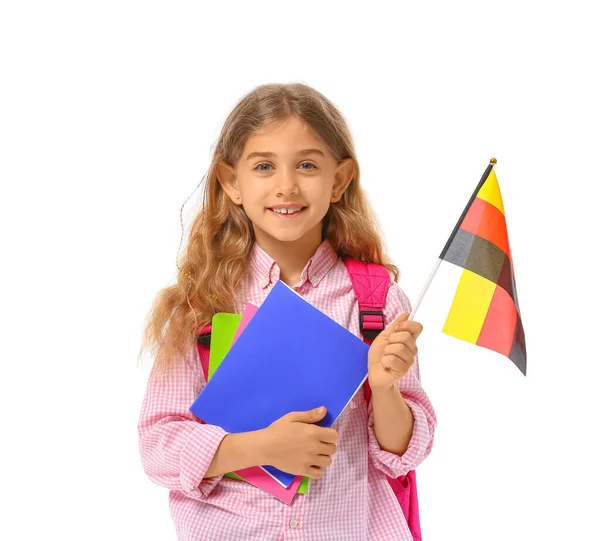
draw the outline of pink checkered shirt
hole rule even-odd
[[[170,490],[170,509],[179,541],[287,541],[413,541],[403,514],[385,476],[397,477],[418,466],[431,452],[437,420],[431,404],[418,379],[418,361],[398,385],[414,416],[413,434],[406,452],[400,456],[381,450],[374,433],[372,407],[366,401],[363,392],[358,392],[333,426],[339,433],[338,450],[330,467],[324,468],[322,478],[310,481],[308,494],[297,494],[290,506],[245,482],[225,477],[203,478],[222,439],[227,433],[218,426],[201,424],[188,409],[205,385],[198,354],[195,347],[183,363],[174,366],[166,377],[148,381],[138,426],[140,451],[144,470],[153,482]],[[306,265],[295,290],[316,307],[359,337],[359,308],[346,268],[326,239]],[[248,300],[260,305],[279,276],[279,266],[255,243],[237,303],[237,312],[241,313]],[[391,280],[384,311],[385,326],[411,307],[401,287]]]

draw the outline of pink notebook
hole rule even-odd
[[[248,301],[242,314],[242,318],[233,339],[232,344],[236,342],[237,339],[241,333],[258,310],[259,306],[251,302]]]

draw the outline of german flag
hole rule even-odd
[[[526,347],[514,277],[514,269],[509,244],[503,202],[493,166],[496,161],[493,157],[440,255],[440,259],[455,264],[463,269],[453,301],[442,332],[460,339],[496,351],[509,358],[526,375]]]

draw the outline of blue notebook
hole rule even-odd
[[[330,428],[367,378],[367,365],[369,345],[312,305],[280,279],[273,287],[247,326],[233,345],[212,377],[189,409],[195,415],[208,424],[219,426],[231,434],[262,429],[289,412],[309,410],[323,405],[327,406],[327,414],[317,425]],[[266,470],[286,487],[290,485],[295,476],[271,466],[265,466]]]

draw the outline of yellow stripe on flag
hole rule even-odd
[[[496,284],[464,268],[461,276],[451,307],[442,331],[447,334],[471,343],[476,343],[482,327],[495,290]]]
[[[495,171],[492,169],[483,185],[477,193],[477,197],[484,200],[498,208],[504,215],[504,207]]]

